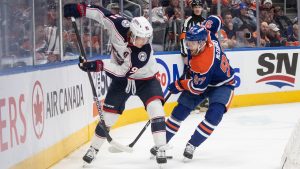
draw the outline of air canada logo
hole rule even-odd
[[[293,53],[291,58],[288,53],[278,53],[276,57],[273,53],[265,53],[260,56],[258,61],[259,65],[263,67],[264,68],[261,68],[257,69],[257,74],[262,77],[255,82],[258,83],[264,83],[268,85],[272,85],[281,88],[285,86],[294,87],[295,85],[295,80],[297,67],[298,57],[298,53]]]
[[[35,133],[36,137],[39,139],[42,137],[43,133],[45,119],[44,116],[44,101],[43,90],[40,82],[38,81],[36,81],[33,88],[32,99],[32,116],[33,126]]]

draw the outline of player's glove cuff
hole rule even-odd
[[[76,4],[72,3],[74,4],[68,4],[64,5],[64,17],[68,18],[69,17],[73,17],[78,18],[86,15],[86,5],[84,4]]]
[[[183,91],[184,89],[179,80],[178,80],[174,82],[169,85],[168,84],[168,89],[171,93],[176,94]]]
[[[78,64],[80,69],[86,72],[88,71],[93,72],[98,72],[103,70],[103,67],[104,65],[102,60],[95,60],[97,61],[92,61],[80,63]]]

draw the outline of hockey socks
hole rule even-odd
[[[166,137],[168,143],[175,134],[176,134],[180,127],[181,121],[178,120],[171,116],[171,117],[167,119],[166,124],[166,131],[167,129]]]
[[[167,132],[166,134],[167,140],[167,144],[177,132],[179,129],[182,121],[184,121],[190,113],[191,111],[192,110],[182,104],[178,104],[174,109],[172,112],[171,116],[167,119],[166,124],[166,128]]]
[[[196,147],[197,147],[202,143],[209,137],[220,122],[223,116],[223,114],[225,111],[225,106],[222,104],[218,103],[214,103],[210,105],[208,110],[205,116],[205,118],[197,127],[194,133],[189,141],[189,143]]]

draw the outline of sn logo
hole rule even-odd
[[[260,55],[258,60],[258,64],[264,68],[258,68],[257,70],[257,74],[262,77],[262,78],[256,81],[256,83],[265,82],[265,84],[276,86],[276,87],[281,88],[284,86],[287,86],[294,87],[295,81],[295,77],[297,69],[298,55],[298,53],[293,53],[291,58],[288,53],[278,53],[276,57],[273,53],[265,53],[261,55]]]

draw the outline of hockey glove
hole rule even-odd
[[[84,3],[76,4],[72,3],[74,4],[68,4],[64,5],[64,17],[68,18],[69,17],[73,17],[78,18],[86,15],[86,5]]]
[[[176,94],[183,91],[184,89],[181,83],[180,84],[180,80],[178,80],[174,82],[169,85],[168,84],[168,89],[172,94]]]
[[[101,60],[97,60],[93,61],[83,62],[78,64],[80,69],[86,72],[88,71],[93,72],[98,72],[103,70],[103,61]]]

